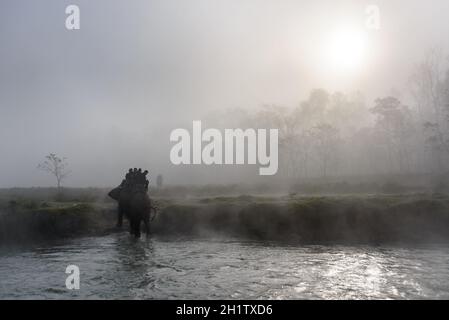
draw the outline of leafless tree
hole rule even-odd
[[[447,67],[442,50],[438,48],[433,48],[426,56],[424,60],[415,69],[411,79],[411,92],[415,100],[417,111],[422,130],[422,140],[431,148],[433,156],[438,164],[438,171],[443,170],[442,165],[449,154],[449,143],[448,145],[449,130],[448,121],[449,109],[445,105],[445,98],[447,90],[447,84],[445,81],[445,70]]]
[[[55,177],[57,181],[57,185],[58,189],[61,188],[62,182],[68,175],[70,173],[67,168],[68,166],[66,158],[59,158],[56,154],[52,153],[45,157],[46,160],[38,165],[38,169],[47,172],[51,174]]]
[[[321,167],[322,177],[327,178],[329,173],[329,169],[333,166],[336,167],[337,163],[337,157],[339,141],[339,130],[331,125],[326,123],[320,123],[313,128],[313,132],[314,144],[319,162]]]

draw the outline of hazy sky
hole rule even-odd
[[[433,45],[447,49],[449,44],[449,0],[346,1],[334,0],[188,0],[137,0],[41,1],[1,0],[0,5],[0,148],[1,152],[0,187],[53,185],[52,178],[35,168],[47,153],[53,152],[68,158],[72,174],[65,184],[69,186],[109,186],[119,183],[125,169],[136,166],[148,168],[152,174],[163,173],[168,183],[186,183],[199,177],[200,182],[213,181],[214,175],[199,175],[188,168],[171,166],[169,160],[169,131],[220,109],[240,107],[254,108],[266,102],[295,107],[314,87],[322,87],[328,90],[363,91],[369,101],[380,95],[387,95],[392,88],[404,92],[412,68]],[[329,44],[335,31],[348,28],[362,33],[366,43],[362,61],[357,69],[345,72],[333,69],[329,62]],[[81,12],[81,30],[69,31],[65,28],[65,7],[70,4],[79,5]],[[380,7],[380,31],[365,29],[365,9],[369,3]],[[230,174],[229,180],[238,179],[238,174]]]

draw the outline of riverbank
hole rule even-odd
[[[115,213],[115,207],[107,204],[79,203],[70,203],[44,202],[38,206],[30,205],[26,203],[15,203],[8,208],[4,208],[0,214],[0,243],[9,244],[22,244],[30,242],[58,239],[69,238],[88,235],[100,235],[108,233],[114,225]]]
[[[248,195],[223,197],[178,198],[154,198],[160,209],[151,227],[152,233],[157,236],[220,237],[233,237],[272,241],[292,241],[306,243],[325,243],[329,242],[348,243],[418,243],[449,242],[449,196],[441,194],[408,194],[404,195],[371,195],[305,196],[292,195],[284,196],[252,196]],[[13,243],[73,237],[85,235],[99,235],[115,232],[116,214],[116,203],[104,199],[93,202],[60,202],[16,200],[3,200],[0,210],[0,243]]]
[[[449,242],[449,198],[444,195],[349,195],[343,196],[305,197],[296,196],[274,197],[259,197],[249,196],[205,198],[182,203],[176,203],[165,207],[153,229],[155,233],[168,234],[190,234],[202,236],[217,235],[227,235],[262,240],[297,241],[307,243],[345,242],[350,243],[380,243]]]

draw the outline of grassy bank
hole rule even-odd
[[[156,198],[160,208],[160,212],[152,224],[152,232],[159,236],[228,236],[252,239],[290,241],[297,241],[305,243],[339,242],[356,243],[384,243],[449,242],[449,196],[440,194],[372,195],[303,196],[292,195],[286,196],[244,196],[177,198]],[[101,194],[96,202],[39,201],[35,198],[29,199],[3,199],[0,203],[0,242],[6,243],[70,237],[82,235],[99,235],[112,231],[116,221],[116,204],[107,200]]]
[[[247,196],[223,198],[208,198],[189,203],[170,205],[164,209],[153,228],[156,233],[205,235],[210,234],[220,234],[267,240],[301,241],[307,243],[333,242],[368,243],[401,242],[432,242],[449,241],[449,198],[442,195],[378,195],[370,196],[299,197],[294,196],[273,198]]]
[[[115,207],[109,204],[44,202],[38,203],[34,201],[20,201],[12,200],[7,205],[0,208],[0,243],[24,243],[45,240],[66,238],[83,235],[92,235],[103,234],[112,227],[115,221]]]

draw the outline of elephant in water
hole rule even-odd
[[[119,213],[118,226],[121,226],[122,216],[125,215],[129,221],[130,225],[130,233],[137,238],[139,238],[141,234],[140,230],[141,222],[144,221],[145,231],[148,237],[150,230],[150,216],[152,207],[151,202],[144,185],[135,185],[133,186],[126,186],[112,190],[109,195],[119,202]]]

